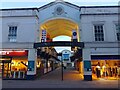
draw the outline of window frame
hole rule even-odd
[[[17,32],[18,32],[18,26],[15,25],[10,25],[8,26],[8,40],[9,42],[17,42]],[[13,28],[15,28],[13,29]],[[10,31],[10,30],[12,30]],[[10,28],[11,28],[11,29]],[[11,33],[12,32],[12,33]]]
[[[116,23],[114,24],[115,28],[115,38],[117,42],[120,42],[120,40],[118,40],[117,31],[116,26],[120,24]],[[120,35],[120,30],[119,33]],[[119,25],[119,27],[120,27],[120,26]]]
[[[93,32],[94,36],[94,41],[97,42],[104,42],[105,41],[105,28],[104,24],[99,23],[101,24],[93,24],[93,30],[94,34]],[[95,30],[95,26],[102,26],[103,30],[102,28],[103,33],[102,34],[103,34],[103,38],[104,40],[96,40],[95,33],[96,35]],[[101,34],[99,35],[101,36]],[[99,36],[99,38],[100,38],[100,37]]]

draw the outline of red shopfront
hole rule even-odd
[[[15,51],[11,50],[13,51],[0,51],[0,55],[2,56],[0,59],[0,77],[3,79],[25,79],[26,74],[27,70],[28,58],[28,50],[21,50],[23,51],[17,50],[18,51],[14,50]]]

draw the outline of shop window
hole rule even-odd
[[[120,41],[120,25],[116,25],[116,33],[117,41]]]
[[[17,26],[9,26],[9,31],[8,38],[9,42],[16,42],[17,36]]]
[[[119,62],[118,64],[119,60],[93,60],[92,63],[92,73],[94,80],[97,76],[97,78],[101,78],[111,80],[118,80],[120,76],[120,71]]]
[[[104,41],[104,34],[103,29],[103,25],[94,25],[94,29],[95,37],[95,41]]]

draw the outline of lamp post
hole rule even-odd
[[[60,60],[61,64],[61,79],[63,82],[63,62],[62,53],[58,53],[57,57],[58,56],[61,56],[61,62]]]
[[[62,76],[61,74],[62,78],[62,82],[63,80],[63,61],[61,61],[61,72]]]

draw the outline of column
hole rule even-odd
[[[35,79],[36,75],[36,65],[37,55],[37,51],[34,49],[29,49],[28,56],[28,64],[27,77],[28,80]]]
[[[88,81],[92,81],[92,75],[91,62],[90,52],[90,48],[84,48],[83,51],[83,68],[84,80]]]

